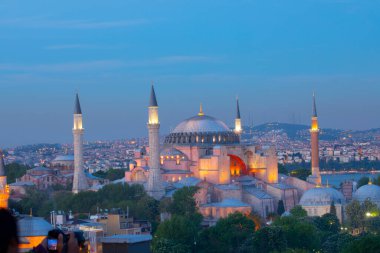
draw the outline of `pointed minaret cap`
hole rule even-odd
[[[151,91],[149,105],[151,107],[157,107],[158,105],[156,97],[154,87],[152,83],[151,87]]]
[[[0,150],[0,176],[5,176],[5,169],[4,156],[2,150]]]
[[[77,92],[75,102],[74,113],[75,114],[82,114],[81,108],[79,100],[79,96]]]
[[[200,112],[199,110],[198,116],[204,116],[203,107],[202,108],[202,103],[200,103]]]
[[[317,117],[316,100],[315,97],[315,92],[313,92],[313,117]]]
[[[237,96],[236,100],[237,112],[236,111],[237,115],[236,113],[236,118],[239,119],[241,118],[240,113],[239,100]]]

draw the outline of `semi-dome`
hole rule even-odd
[[[359,201],[360,202],[364,202],[365,200],[369,200],[374,203],[380,208],[380,187],[376,185],[372,184],[368,184],[363,186],[362,186],[354,193],[353,198],[354,199]]]
[[[183,121],[179,124],[177,126],[172,132],[173,133],[192,133],[213,132],[226,132],[230,131],[230,130],[226,124],[220,120],[217,119],[210,116],[203,115],[203,116],[198,115],[193,117],[192,117]]]
[[[210,116],[204,115],[202,110],[198,115],[185,120],[178,124],[176,128],[165,139],[165,144],[180,144],[184,145],[189,144],[193,145],[220,144],[232,144],[239,143],[239,135],[230,130],[228,126],[222,121]]]
[[[187,159],[187,157],[184,153],[177,149],[171,147],[163,149],[160,153],[160,156],[166,157],[164,156],[173,157],[171,156],[175,157],[179,156],[182,159]]]
[[[337,190],[336,189],[327,187],[328,188],[316,187],[318,188],[313,188],[306,191],[302,196],[300,201],[300,205],[303,206],[324,206],[329,205],[334,201],[335,204],[345,204],[345,199],[342,193]]]

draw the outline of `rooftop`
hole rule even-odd
[[[247,187],[243,187],[243,191],[248,193],[254,196],[259,199],[273,199],[273,197],[264,191],[260,189],[256,188],[252,186],[245,186]]]
[[[202,116],[198,115],[193,117],[192,117],[183,121],[177,125],[177,126],[173,131],[172,133],[191,133],[212,132],[229,132],[231,131],[225,123],[220,120],[217,119],[210,116],[204,115]]]
[[[150,241],[152,240],[152,236],[150,234],[138,235],[134,235],[130,234],[128,235],[125,234],[121,235],[117,235],[105,237],[100,240],[104,243],[136,243]]]
[[[249,205],[237,199],[227,198],[222,201],[223,202],[218,202],[202,205],[204,207],[223,207],[221,208],[230,207],[250,207]]]

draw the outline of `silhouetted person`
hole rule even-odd
[[[18,239],[18,235],[17,222],[15,217],[6,209],[0,209],[0,253],[17,253],[18,251],[18,246],[19,242]]]

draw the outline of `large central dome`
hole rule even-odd
[[[225,123],[213,117],[204,115],[201,107],[200,111],[197,116],[192,117],[181,122],[165,139],[165,144],[194,145],[210,145],[231,144],[235,144],[240,142],[239,136],[231,130],[228,127]]]
[[[220,120],[217,119],[210,116],[202,115],[199,115],[192,117],[183,121],[179,124],[177,126],[172,133],[194,133],[215,132],[226,132],[230,131],[230,130],[226,124]]]

